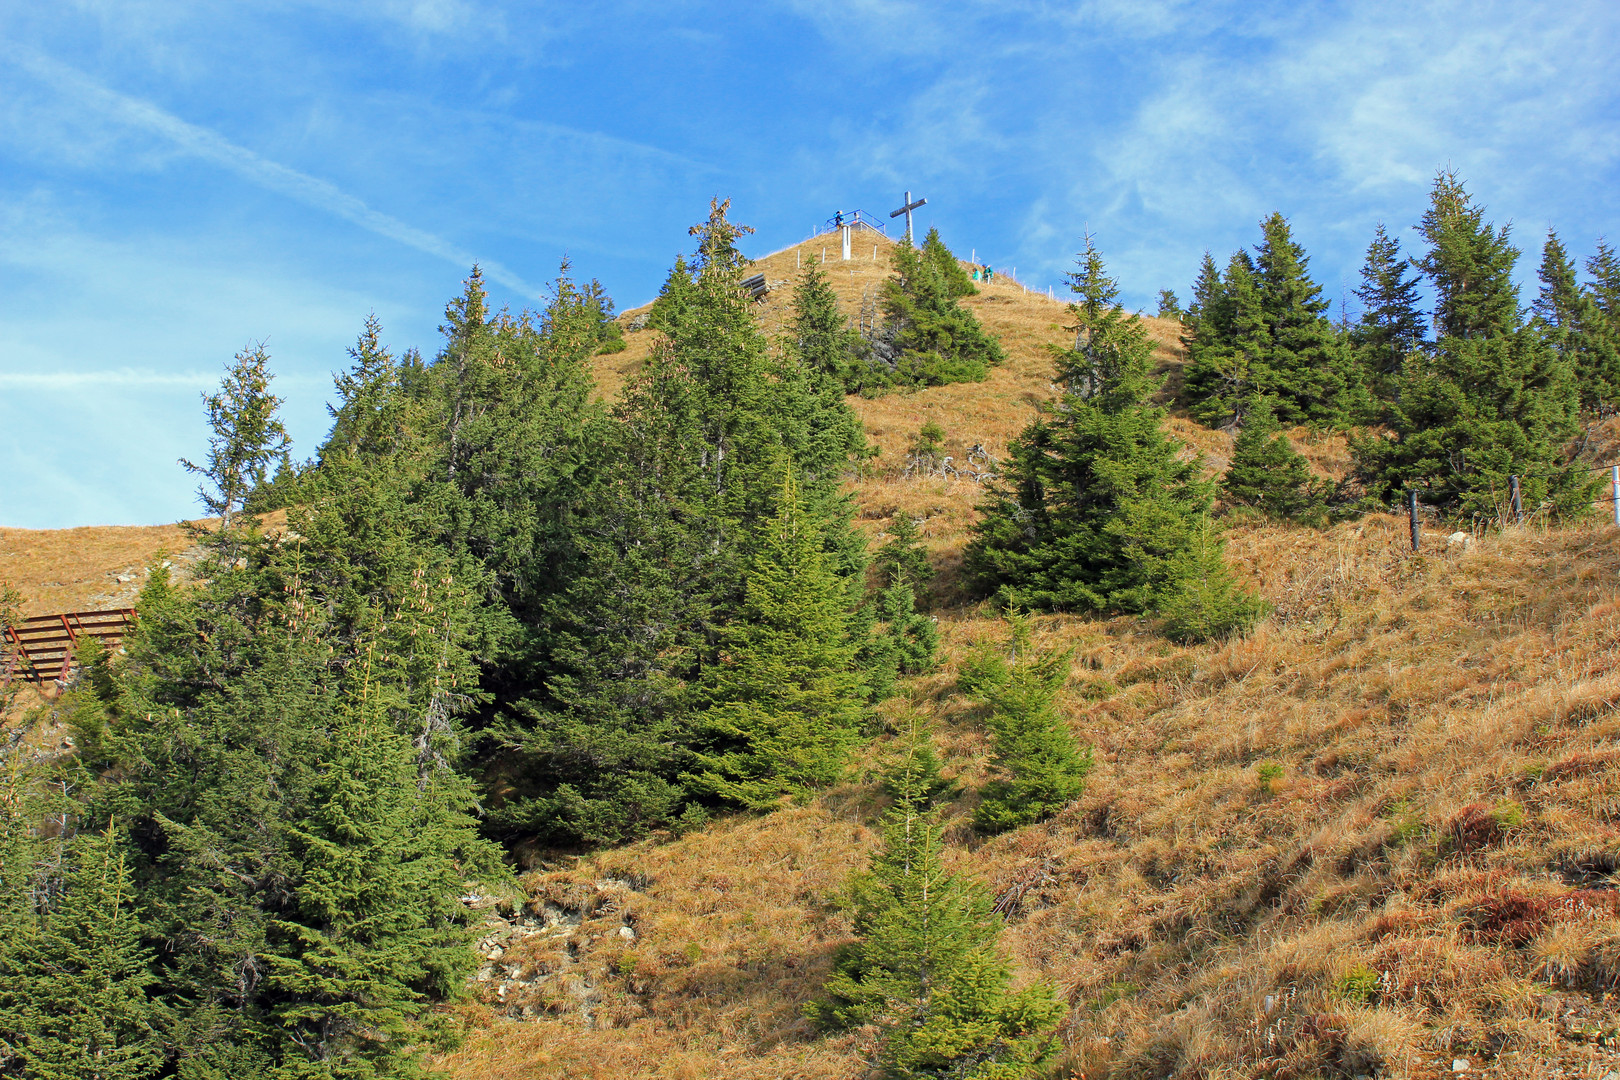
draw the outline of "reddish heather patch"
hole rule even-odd
[[[1610,919],[1620,916],[1620,890],[1582,889],[1556,895],[1530,896],[1514,891],[1487,898],[1462,913],[1466,939],[1475,944],[1499,944],[1520,947],[1532,940],[1550,925],[1587,919]]]

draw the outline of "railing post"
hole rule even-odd
[[[1421,525],[1419,516],[1417,491],[1414,487],[1408,491],[1408,504],[1411,544],[1413,552],[1418,552],[1420,548],[1421,536]],[[1617,506],[1620,506],[1620,500],[1617,500]]]

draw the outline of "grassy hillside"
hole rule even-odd
[[[950,862],[991,886],[1020,977],[1052,979],[1071,1005],[1058,1077],[1219,1077],[1442,1076],[1535,1077],[1601,1077],[1620,1063],[1620,545],[1613,525],[1515,528],[1453,544],[1438,529],[1412,554],[1402,519],[1374,516],[1321,531],[1243,524],[1231,532],[1230,558],[1273,612],[1251,635],[1222,644],[1176,647],[1134,618],[1040,617],[1036,642],[1073,646],[1076,658],[1061,703],[1075,734],[1096,748],[1086,795],[1054,820],[984,842],[967,830],[987,745],[980,711],[953,693],[956,667],[976,642],[1003,632],[990,611],[962,602],[954,575],[981,490],[972,480],[904,477],[904,447],[927,419],[939,422],[958,461],[977,443],[997,457],[1050,391],[1046,345],[1065,341],[1063,305],[1002,280],[968,301],[1011,356],[986,382],[852,401],[882,452],[854,489],[861,525],[877,541],[899,512],[917,518],[940,574],[931,597],[944,642],[944,663],[884,709],[891,722],[909,708],[930,716],[961,794],[951,806]],[[883,802],[873,775],[891,740],[882,735],[848,783],[807,804],[721,820],[698,833],[540,865],[525,875],[526,904],[489,911],[467,1045],[442,1062],[463,1080],[645,1076],[718,1080],[860,1077],[871,1033],[819,1038],[800,1017],[848,930],[836,904],[847,875],[865,864]],[[89,581],[129,557],[96,554],[97,532],[15,537],[0,533],[0,578]],[[853,314],[887,269],[868,261],[828,264],[834,286]],[[633,332],[627,352],[597,361],[604,393],[613,393],[644,360],[654,334]],[[1340,476],[1349,464],[1342,438],[1294,438],[1321,473]],[[1231,438],[1173,416],[1172,429],[1218,468]],[[760,260],[768,280],[792,281],[795,261],[821,249],[814,240]],[[1149,319],[1167,375],[1179,365],[1175,325]],[[789,290],[780,287],[759,309],[766,328],[781,326]],[[75,561],[73,573],[44,570],[49,549]]]

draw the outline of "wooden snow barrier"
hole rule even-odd
[[[136,613],[134,608],[115,609],[36,616],[4,628],[4,643],[7,648],[0,683],[8,682],[14,677],[43,686],[52,681],[67,682],[74,665],[74,652],[83,641],[94,637],[107,649],[117,648],[134,625]]]

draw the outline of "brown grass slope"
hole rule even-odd
[[[1457,546],[1432,533],[1420,555],[1407,550],[1403,520],[1378,516],[1320,531],[1245,524],[1231,533],[1230,558],[1273,612],[1253,633],[1228,643],[1179,648],[1136,619],[1039,618],[1038,639],[1077,650],[1061,704],[1078,738],[1095,745],[1097,764],[1084,797],[1053,820],[984,842],[966,830],[987,749],[981,714],[952,693],[957,665],[976,641],[1002,634],[991,612],[960,602],[955,574],[980,490],[972,481],[902,476],[903,448],[927,418],[940,422],[954,455],[979,442],[998,455],[1051,391],[1045,345],[1064,342],[1062,305],[1003,282],[968,301],[1011,356],[985,383],[852,401],[883,453],[853,488],[862,525],[878,541],[897,512],[916,517],[941,573],[932,596],[945,645],[942,666],[884,709],[892,720],[909,707],[932,717],[950,770],[962,779],[949,858],[996,893],[1020,979],[1049,978],[1070,1004],[1056,1077],[1259,1077],[1448,1076],[1459,1058],[1473,1077],[1601,1077],[1620,1066],[1620,889],[1620,532],[1607,525],[1512,529]],[[872,1033],[819,1037],[800,1018],[848,931],[836,901],[875,840],[882,737],[847,784],[811,802],[541,868],[523,878],[529,902],[502,917],[491,909],[466,1046],[442,1061],[459,1080],[583,1077],[823,1078],[863,1076]],[[610,394],[644,361],[654,334],[636,332],[626,353],[598,360],[598,375]],[[885,269],[829,264],[835,286],[853,311]],[[1167,423],[1218,468],[1231,438],[1173,416]],[[1321,473],[1341,476],[1348,463],[1342,439],[1295,439]],[[1168,374],[1177,364],[1174,326],[1149,320]],[[761,261],[768,279],[792,280],[792,248]],[[780,326],[788,293],[783,288],[759,309],[766,329]]]

